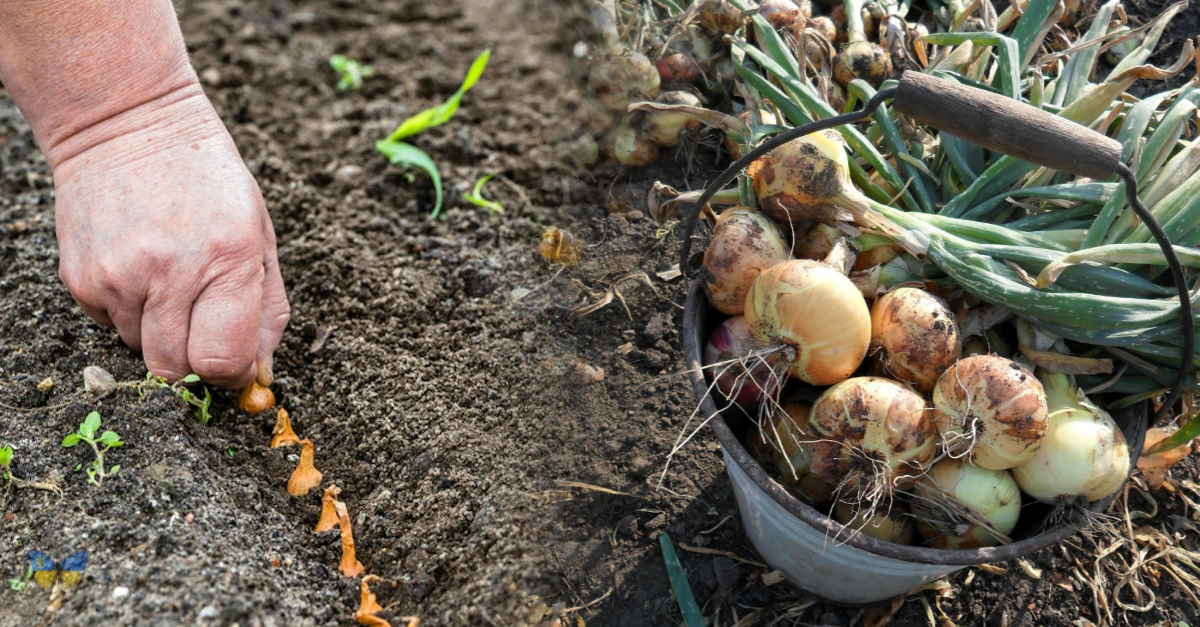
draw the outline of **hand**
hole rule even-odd
[[[240,388],[254,379],[269,385],[273,353],[289,318],[289,307],[278,267],[274,231],[259,190],[221,121],[197,86],[102,121],[80,134],[82,150],[55,163],[56,218],[61,278],[85,312],[100,323],[114,325],[127,345],[142,351],[148,370],[172,381],[192,372],[217,385]]]

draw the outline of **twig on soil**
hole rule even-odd
[[[732,552],[702,547],[697,547],[688,545],[681,542],[678,546],[683,550],[695,553],[723,556],[733,560],[764,569],[768,568],[767,565],[753,560],[741,557]]]

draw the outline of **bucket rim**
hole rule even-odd
[[[1028,555],[1052,546],[1075,534],[1084,525],[1082,521],[1067,522],[1035,536],[1006,545],[968,549],[941,549],[890,543],[853,531],[795,497],[769,475],[741,444],[728,426],[708,393],[709,388],[702,371],[702,352],[706,341],[702,336],[709,309],[702,282],[696,278],[689,286],[683,314],[683,332],[684,358],[688,376],[703,415],[711,418],[708,422],[726,452],[759,489],[789,513],[804,523],[822,532],[832,541],[883,557],[909,562],[934,565],[965,566],[1009,560]],[[1144,401],[1120,412],[1126,424],[1122,428],[1131,449],[1130,472],[1134,470],[1143,445],[1149,404]],[[1088,505],[1092,512],[1104,511],[1122,490],[1118,490],[1112,495]]]

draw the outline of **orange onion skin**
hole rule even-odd
[[[716,389],[728,400],[755,407],[766,397],[777,397],[786,377],[772,373],[769,365],[748,354],[757,347],[750,335],[744,316],[734,316],[723,322],[711,335],[703,353],[704,371],[709,380],[715,380]],[[745,366],[739,363],[725,363],[742,357],[746,358]]]
[[[710,301],[717,310],[730,316],[744,313],[746,297],[753,283],[763,271],[789,258],[789,250],[782,232],[763,213],[744,207],[735,207],[726,210],[719,215],[703,259],[705,288]]]
[[[871,311],[872,323],[872,346],[883,350],[886,354],[885,366],[896,379],[912,384],[919,392],[927,393],[933,390],[941,374],[959,358],[962,348],[958,325],[951,311],[945,301],[924,290],[914,288],[902,287],[891,291],[876,299]]]

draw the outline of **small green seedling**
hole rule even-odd
[[[485,199],[481,193],[483,186],[495,176],[494,174],[488,174],[483,177],[476,183],[472,192],[464,195],[464,199],[477,206],[485,208],[492,214],[504,213],[504,209],[502,204],[498,202]]]
[[[11,445],[6,444],[0,448],[0,479],[8,482],[12,481],[11,469],[11,465],[13,457],[13,450]]]
[[[458,90],[442,104],[425,110],[405,120],[386,139],[376,142],[376,148],[393,164],[405,167],[418,167],[425,171],[430,177],[434,185],[436,198],[430,218],[436,218],[439,214],[442,206],[443,194],[442,180],[436,164],[428,154],[413,145],[400,140],[437,126],[449,121],[458,109],[464,95],[480,78],[490,57],[490,50],[485,50],[472,63],[463,82]]]
[[[340,90],[357,90],[361,88],[364,78],[372,76],[374,72],[372,67],[340,54],[330,56],[329,63],[332,69],[338,73],[339,79],[336,87]]]
[[[184,402],[191,405],[195,408],[195,415],[201,423],[207,425],[211,418],[210,410],[213,398],[210,391],[207,387],[202,387],[204,397],[200,397],[186,386],[201,382],[201,378],[196,374],[189,374],[173,384],[167,382],[165,378],[152,376],[151,372],[147,372],[145,379],[137,384],[136,388],[139,396],[144,398],[150,391],[161,389],[167,389]]]
[[[101,425],[101,417],[99,412],[93,411],[88,414],[76,433],[69,434],[62,440],[62,446],[68,448],[74,447],[81,442],[87,443],[93,450],[95,458],[90,465],[85,469],[82,464],[76,466],[76,470],[86,470],[90,483],[100,487],[104,478],[116,475],[121,467],[117,464],[106,469],[104,465],[104,455],[111,449],[123,446],[124,443],[116,432],[109,430],[104,431],[96,438],[96,434]]]
[[[32,579],[33,573],[32,565],[27,565],[22,577],[18,578],[8,578],[8,584],[10,589],[18,592],[23,591],[27,588],[30,580]]]

